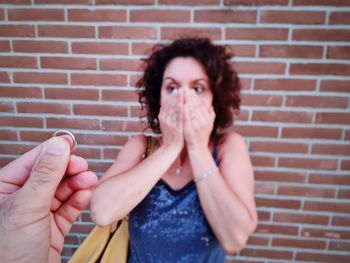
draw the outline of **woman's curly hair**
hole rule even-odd
[[[230,60],[233,56],[225,46],[213,45],[209,38],[198,38],[180,38],[168,45],[159,44],[154,47],[150,56],[144,60],[142,67],[144,74],[135,85],[139,90],[139,101],[141,104],[142,110],[146,109],[146,115],[141,117],[147,117],[148,124],[154,133],[161,133],[158,119],[158,115],[160,110],[160,98],[163,75],[167,66],[172,59],[179,57],[191,57],[197,60],[203,67],[208,77],[211,90],[213,94],[213,105],[216,116],[212,133],[210,138],[217,143],[223,135],[220,131],[233,125],[234,113],[239,110],[241,100],[240,95],[240,82],[237,74],[231,67]]]

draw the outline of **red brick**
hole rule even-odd
[[[273,217],[273,221],[275,222],[290,223],[307,224],[318,225],[328,225],[329,220],[328,216],[319,215],[315,215],[298,213],[288,213],[276,212]]]
[[[257,211],[259,220],[260,222],[263,221],[270,221],[271,219],[271,212],[267,211]]]
[[[35,4],[49,4],[47,5],[54,4],[61,4],[72,5],[81,4],[86,5],[90,5],[92,4],[91,0],[74,0],[73,2],[70,0],[35,0]]]
[[[145,127],[144,126],[146,125],[144,125],[138,121],[134,122],[130,121],[104,121],[103,119],[102,124],[102,130],[109,131],[115,131],[122,132],[120,131],[126,132],[142,132]]]
[[[233,66],[236,71],[241,74],[284,74],[286,69],[286,65],[285,63],[275,62],[249,62],[237,61],[239,62],[234,62]]]
[[[5,12],[4,9],[0,9],[0,20],[4,20],[5,16]]]
[[[45,94],[45,98],[49,99],[68,100],[93,100],[95,101],[99,99],[99,90],[95,89],[72,88],[47,88],[44,90]]]
[[[88,133],[90,134],[79,134],[77,135],[77,139],[81,144],[94,145],[104,145],[111,146],[109,145],[117,146],[121,146],[125,144],[128,139],[127,136],[114,135],[100,134],[94,134]]]
[[[308,158],[294,158],[280,157],[278,166],[281,167],[298,168],[302,169],[323,170],[336,170],[337,168],[337,160],[328,159],[312,158],[314,159]]]
[[[350,4],[348,0],[293,0],[293,5],[299,6],[297,5],[306,6],[350,6]]]
[[[290,24],[325,24],[326,13],[324,12],[306,11],[299,11],[301,10],[293,11],[283,11],[267,10],[261,12],[261,16],[260,21],[262,23],[267,23]]]
[[[235,130],[239,133],[243,135],[245,137],[269,137],[276,138],[278,134],[278,129],[277,127],[265,126],[244,125],[234,125]]]
[[[63,41],[43,41],[21,40],[14,40],[13,43],[13,47],[15,52],[37,53],[68,53],[68,43]]]
[[[252,164],[253,162],[254,167],[274,167],[275,165],[276,159],[274,157],[264,156],[251,156]]]
[[[101,151],[98,147],[98,149],[90,147],[84,147],[79,146],[74,153],[74,154],[84,158],[101,159]]]
[[[126,10],[100,10],[102,9],[97,10],[77,9],[71,9],[69,10],[68,11],[68,21],[73,21],[94,22],[126,22]]]
[[[302,236],[309,237],[325,238],[332,239],[349,239],[350,237],[350,231],[340,231],[333,229],[322,228],[322,229],[307,228],[302,231]]]
[[[350,161],[344,160],[341,162],[341,170],[345,170],[349,171],[350,169]]]
[[[258,41],[265,40],[287,40],[288,38],[288,29],[272,28],[227,28],[226,31],[226,39],[231,40],[260,40]]]
[[[75,104],[77,105],[73,105],[73,112],[75,115],[79,115],[100,116],[112,116],[116,117],[123,116],[127,116],[127,107],[123,106],[105,105],[82,104],[81,104]]]
[[[265,5],[272,5],[287,6],[289,2],[288,0],[224,0],[224,4],[233,6],[240,5],[256,6]]]
[[[89,169],[95,172],[95,173],[99,173],[104,174],[110,167],[113,163],[114,162],[106,162],[102,163],[101,161],[93,162],[95,161],[89,161]],[[71,230],[70,233],[72,232]]]
[[[257,197],[256,200],[257,205],[259,208],[264,207],[269,207],[287,209],[299,209],[301,206],[301,201],[297,200],[279,199],[273,198],[275,199],[267,198],[263,198]],[[261,231],[264,232],[268,232],[266,231]],[[281,226],[277,226],[275,227],[279,227]],[[294,234],[294,229],[293,232]]]
[[[332,221],[332,225],[337,226],[346,226],[346,227],[350,225],[350,217],[343,217],[337,216],[333,216]]]
[[[13,102],[0,101],[0,112],[14,112],[14,106]]]
[[[100,62],[100,69],[103,70],[112,70],[131,71],[136,71],[140,69],[141,64],[141,60],[137,59],[116,59],[118,58],[104,59],[103,58],[99,60]]]
[[[130,13],[130,21],[133,22],[160,22],[177,23],[190,22],[190,15],[191,17],[190,11],[184,10],[131,10]]]
[[[9,158],[11,157],[0,157],[0,167],[4,167],[5,166],[16,159],[15,157]]]
[[[194,22],[215,23],[256,23],[257,12],[255,11],[248,11],[228,10],[196,10],[194,14]]]
[[[276,187],[276,186],[264,184],[259,183],[258,181],[255,185],[254,192],[255,194],[272,195],[275,193]]]
[[[127,80],[125,75],[107,74],[94,74],[75,73],[71,74],[71,80],[73,85],[99,85],[118,86],[126,86],[127,84]]]
[[[45,131],[37,131],[34,130],[30,131],[20,131],[20,137],[21,141],[31,141],[40,142],[44,141],[48,139],[52,136],[53,132]]]
[[[252,88],[252,84],[253,80],[251,78],[241,77],[240,78],[240,82],[242,91],[243,90],[251,90]]]
[[[281,111],[253,111],[252,121],[275,122],[296,123],[311,123],[312,121],[312,113],[303,112]]]
[[[72,45],[72,53],[83,54],[108,54],[113,55],[111,54],[122,55],[128,55],[128,44],[126,43],[122,43],[102,42],[73,42]]]
[[[273,238],[272,243],[272,247],[284,247],[299,248],[303,248],[308,249],[306,248],[313,249],[325,249],[326,247],[326,242],[324,241],[311,240],[299,239]]]
[[[96,5],[105,4],[109,4],[126,5],[149,5],[154,4],[154,0],[94,0],[96,1]]]
[[[57,73],[37,72],[15,72],[13,73],[14,81],[17,83],[33,83],[52,84],[67,84],[67,75],[63,73]]]
[[[97,69],[97,63],[95,58],[91,58],[63,57],[42,57],[40,58],[41,66],[42,68],[61,69],[79,69],[86,70]]]
[[[138,101],[138,97],[135,91],[129,90],[111,90],[107,89],[109,90],[102,90],[102,100],[111,101],[121,101],[134,102]]]
[[[220,4],[220,0],[159,0],[159,3],[167,5],[167,4],[174,5],[187,5],[191,6],[204,5],[218,5]]]
[[[265,224],[259,224],[256,231],[258,233],[269,233],[273,234],[292,235],[297,235],[298,231],[298,227],[290,226],[279,225]]]
[[[29,9],[9,9],[8,12],[8,19],[14,21],[64,21],[64,10],[62,9],[43,9],[31,8]]]
[[[350,123],[350,113],[337,113],[329,112],[321,113],[321,112],[316,114],[316,123],[329,124],[345,124],[349,125]]]
[[[241,251],[240,252],[240,256],[251,257],[265,258],[272,259],[276,259],[291,260],[293,257],[293,252],[291,251],[282,250],[262,249],[256,249],[246,248]]]
[[[287,95],[286,106],[297,107],[302,107],[323,108],[341,108],[346,109],[348,106],[348,98],[344,97],[316,96],[288,96]]]
[[[267,237],[254,236],[250,236],[248,240],[247,245],[253,245],[264,246],[268,246],[269,240]],[[226,260],[225,262],[227,262]]]
[[[339,186],[346,185],[350,185],[350,176],[345,175],[327,174],[310,174],[309,177],[309,182],[315,184],[322,184],[341,185]]]
[[[255,57],[256,53],[256,49],[255,45],[246,45],[244,44],[240,45],[236,44],[238,45],[230,45],[231,49],[232,48],[234,56],[237,57]]]
[[[35,37],[35,30],[34,26],[28,25],[0,25],[0,37]]]
[[[327,57],[331,59],[350,59],[350,47],[348,46],[330,46],[332,47],[328,47],[327,52]]]
[[[336,155],[341,155],[350,156],[350,143],[349,145],[345,144],[335,144],[331,143],[333,144],[313,144],[312,149],[312,153],[315,154]]]
[[[157,35],[157,31],[155,27],[147,27],[119,26],[101,26],[103,27],[99,27],[99,38],[110,38],[131,39],[156,39]]]
[[[55,103],[32,102],[17,102],[17,111],[20,113],[44,113],[65,114],[70,114],[70,106],[69,104]]]
[[[36,58],[32,57],[20,56],[2,56],[0,62],[0,67],[9,68],[37,68]]]
[[[0,41],[0,52],[10,52],[10,42],[8,41]]]
[[[103,151],[103,155],[104,159],[106,159],[115,160],[118,155],[120,151],[120,149],[110,148],[104,148]]]
[[[92,119],[74,118],[70,117],[68,118],[47,118],[47,127],[50,128],[57,128],[72,129],[93,130],[98,130],[100,129],[99,120],[97,119]]]
[[[244,121],[244,122],[248,121],[249,117],[249,112],[246,110],[240,110],[240,112],[239,113],[234,115],[234,120],[237,121]]]
[[[62,25],[39,25],[38,28],[38,33],[40,37],[44,37],[65,38],[95,38],[95,28],[92,26],[74,26],[68,25],[70,26]]]
[[[301,183],[306,182],[306,175],[301,173],[293,172],[285,172],[267,171],[255,171],[254,174],[256,180],[261,181],[283,182],[291,182],[295,183],[299,182]]]
[[[0,132],[0,140],[5,141],[3,140],[8,141],[17,141],[17,135],[16,131],[10,130],[5,130],[1,129]]]
[[[329,23],[332,24],[350,24],[350,12],[332,12],[330,15],[330,19]]]
[[[28,127],[43,128],[43,119],[41,118],[17,116],[0,116],[0,122],[2,127],[7,127],[5,126],[14,127]]]
[[[261,45],[260,48],[260,57],[266,57],[271,58],[269,57],[284,58],[313,58],[315,59],[322,58],[323,54],[323,47],[319,46],[315,46],[295,45]]]
[[[326,253],[322,253],[320,252],[319,254],[314,252],[300,252],[298,251],[295,259],[299,261],[304,261],[321,262],[334,263],[345,262],[349,262],[350,260],[350,255],[342,254],[344,255]]]
[[[0,83],[8,83],[10,82],[9,73],[5,72],[0,72]]]
[[[151,51],[153,47],[156,43],[132,43],[132,54],[135,55],[140,55],[151,54]]]
[[[181,27],[174,28],[165,27],[161,28],[161,39],[172,40],[181,37],[193,36],[202,37],[207,37],[212,39],[213,40],[220,40],[222,35],[221,30],[220,28],[213,28],[193,27]]]
[[[348,242],[334,241],[330,241],[329,246],[329,250],[344,251],[350,251],[350,243]]]
[[[253,89],[260,90],[270,90],[275,91],[273,90],[290,91],[312,91],[316,90],[316,81],[314,80],[298,79],[256,79],[255,82],[255,88]]]
[[[338,193],[337,198],[344,199],[348,199],[349,201],[350,197],[350,190],[342,189],[340,189]]]
[[[350,92],[350,81],[344,80],[322,80],[321,83],[320,90],[322,91],[339,92],[343,92],[345,93]]]
[[[37,145],[32,145],[14,144],[6,144],[4,145],[0,145],[0,150],[1,154],[17,155],[21,155],[25,153],[36,146]]]
[[[327,188],[319,188],[309,187],[289,186],[279,186],[277,194],[280,196],[287,196],[314,197],[331,198],[335,197],[335,189]]]
[[[282,106],[283,101],[283,97],[282,96],[272,95],[268,95],[250,94],[242,94],[242,105],[251,106],[267,106],[265,107],[274,106]]]
[[[31,4],[31,0],[0,0],[0,3],[3,4],[13,4],[20,5]]]
[[[304,206],[304,210],[307,211],[321,211],[325,212],[325,211],[329,212],[340,213],[350,213],[350,203],[345,203],[327,202],[309,201],[305,201]],[[349,239],[350,237],[350,230],[349,232]]]
[[[290,66],[290,74],[295,75],[293,74],[308,75],[328,75],[349,76],[350,74],[350,68],[348,64],[342,64],[322,63],[323,64],[318,63],[302,64],[292,63]]]
[[[296,143],[283,142],[263,141],[252,141],[250,144],[250,151],[253,152],[260,152],[281,153],[307,153],[308,151],[308,144]]]
[[[350,30],[340,29],[293,29],[292,39],[298,41],[328,41],[326,42],[333,41],[331,42],[336,41],[349,42],[350,40]]]
[[[321,128],[304,128],[284,127],[282,130],[282,138],[300,138],[307,139],[305,138],[316,139],[341,139],[342,137],[342,131],[341,129]]]
[[[40,88],[30,87],[17,87],[11,86],[7,87],[5,86],[1,86],[0,89],[0,97],[19,98],[42,98],[41,90]]]

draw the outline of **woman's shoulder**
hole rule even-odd
[[[244,137],[235,131],[231,130],[232,131],[229,131],[223,135],[222,141],[218,146],[218,150],[219,156],[224,154],[228,152],[237,151],[245,151],[247,147]]]

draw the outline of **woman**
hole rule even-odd
[[[148,158],[143,159],[148,139],[142,135],[131,138],[120,152],[115,162],[106,173],[93,193],[91,206],[92,218],[97,225],[104,226],[124,217],[129,214],[129,233],[130,237],[129,262],[224,262],[225,254],[233,254],[241,250],[256,226],[257,218],[254,197],[254,179],[251,163],[245,143],[241,136],[232,131],[233,113],[239,109],[240,100],[239,91],[240,87],[237,75],[231,68],[229,61],[231,57],[224,47],[213,45],[209,39],[197,38],[183,38],[165,46],[156,46],[151,55],[145,62],[144,75],[136,85],[140,90],[140,102],[146,107],[148,123],[154,132],[162,135],[156,138],[156,149]]]

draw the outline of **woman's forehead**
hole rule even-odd
[[[163,76],[163,80],[167,79],[166,78],[170,79],[170,78],[175,80],[178,81],[190,80],[191,81],[199,79],[208,80],[208,78],[205,72],[203,67],[198,61],[191,57],[178,57],[174,59],[170,61],[170,62],[166,68]]]

